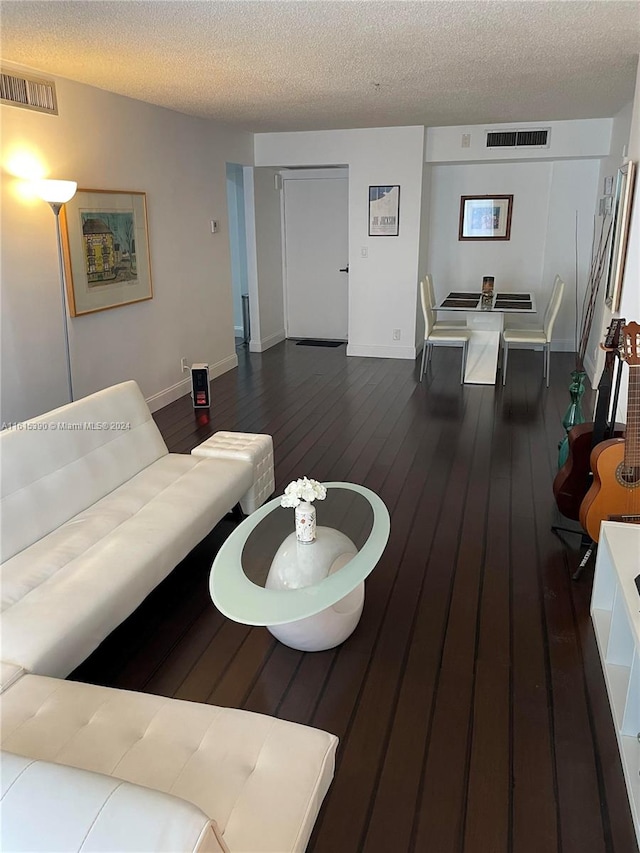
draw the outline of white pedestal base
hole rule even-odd
[[[314,585],[343,567],[357,552],[357,548],[347,536],[331,528],[317,527],[316,538],[311,544],[298,542],[295,533],[290,534],[281,545],[274,558],[265,585],[266,589],[297,589]],[[334,605],[313,616],[284,624],[267,626],[270,633],[285,645],[300,651],[321,651],[335,647],[348,638],[358,624],[364,604],[364,580],[348,594]]]
[[[475,314],[467,314],[467,324],[472,333],[469,340],[464,382],[476,384],[495,384],[499,351],[503,326],[504,314],[497,312],[479,312]]]

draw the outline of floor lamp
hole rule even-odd
[[[41,180],[36,183],[36,191],[39,197],[50,204],[56,219],[56,227],[60,283],[61,287],[62,310],[63,316],[63,329],[66,359],[68,390],[70,401],[74,400],[71,366],[68,325],[68,315],[61,233],[59,216],[62,206],[74,196],[77,189],[77,183],[72,181],[50,180]]]

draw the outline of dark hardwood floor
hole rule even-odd
[[[413,362],[345,357],[345,348],[298,347],[287,341],[259,355],[239,349],[240,367],[213,381],[210,422],[193,412],[188,396],[158,412],[155,418],[171,451],[186,452],[217,429],[271,433],[274,439],[277,491],[298,476],[359,482],[380,493],[391,513],[391,534],[384,556],[367,581],[364,613],[356,632],[340,648],[320,653],[298,653],[276,642],[266,630],[234,624],[218,614],[208,595],[208,571],[216,549],[233,526],[226,519],[72,677],[104,684],[251,710],[326,729],[340,736],[336,774],[308,848],[315,853],[630,853],[637,850],[616,742],[589,614],[593,562],[578,582],[570,580],[582,554],[579,535],[567,534],[564,543],[550,528],[558,520],[551,491],[573,357],[554,353],[550,389],[542,383],[542,353],[515,350],[510,356],[507,386],[458,386],[460,350],[435,348],[433,365],[421,385]]]

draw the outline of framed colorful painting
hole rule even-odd
[[[147,300],[153,297],[145,193],[139,192],[79,189],[71,201],[63,206],[60,217],[70,316],[78,316]]]

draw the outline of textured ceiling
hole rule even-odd
[[[1,58],[192,115],[215,119],[253,132],[400,125],[441,125],[553,120],[611,116],[633,97],[636,62],[640,47],[640,2],[553,0],[511,2],[463,0],[404,2],[298,0],[287,2],[157,0],[153,2],[85,0],[40,2],[5,0],[0,4]]]

